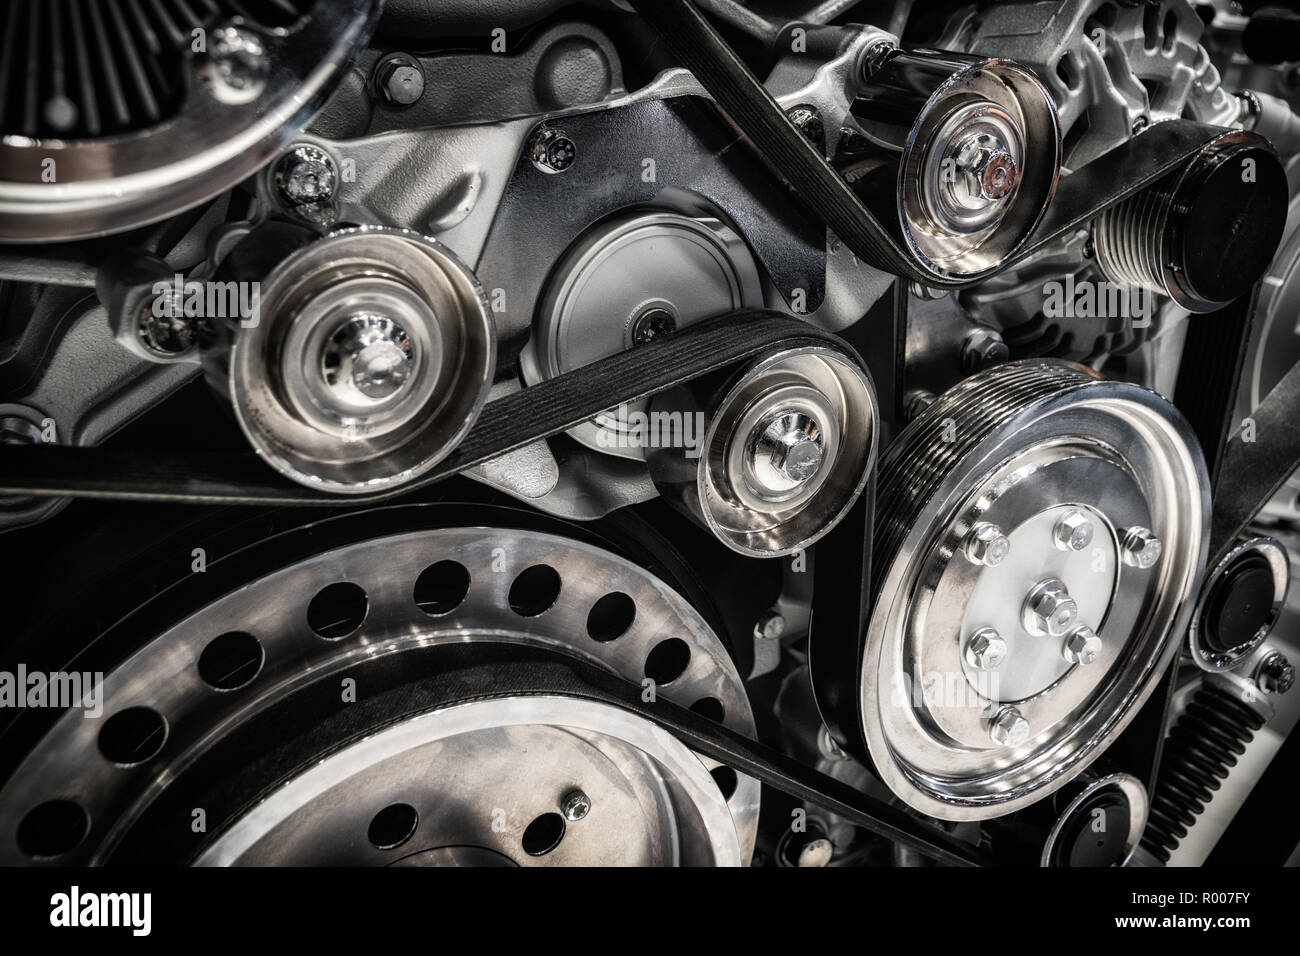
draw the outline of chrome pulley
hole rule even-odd
[[[444,245],[409,231],[375,227],[344,229],[308,244],[280,263],[262,285],[259,315],[208,352],[218,383],[229,395],[241,426],[257,452],[284,475],[306,486],[344,494],[359,494],[398,486],[420,475],[446,456],[469,430],[485,403],[495,368],[495,332],[485,295],[473,273]]]
[[[1129,384],[1103,381],[1081,367],[1049,360],[1009,363],[972,377],[944,394],[900,435],[882,459],[875,531],[874,603],[861,668],[860,700],[862,729],[872,762],[885,783],[909,805],[939,818],[958,820],[983,819],[1014,811],[1054,791],[1086,767],[1125,726],[1175,653],[1205,564],[1209,525],[1208,481],[1202,455],[1183,417],[1159,395]]]
[[[971,279],[991,273],[1011,257],[1042,218],[1056,190],[1061,164],[1061,139],[1055,104],[1045,86],[1028,70],[1008,60],[980,58],[940,51],[893,51],[874,67],[852,110],[860,135],[847,136],[836,164],[858,194],[883,219],[897,219],[905,245],[925,271],[937,277]]]
[[[674,421],[700,421],[695,448],[661,447],[652,450],[648,459],[654,482],[666,499],[733,550],[752,557],[773,557],[792,553],[820,539],[842,519],[863,491],[875,460],[878,438],[878,409],[872,380],[852,353],[826,347],[804,347],[762,355],[728,378],[699,380],[656,397],[652,409]]]
[[[100,713],[65,711],[0,791],[0,859],[7,863],[111,863],[167,859],[205,864],[505,865],[740,865],[752,852],[758,812],[759,783],[695,754],[654,723],[609,704],[567,693],[511,693],[509,654],[561,654],[637,682],[663,698],[752,737],[754,725],[746,693],[727,652],[698,612],[664,582],[634,563],[589,544],[540,532],[478,527],[415,531],[348,544],[269,573],[192,613],[140,648],[104,677]],[[482,649],[485,671],[502,673],[497,684],[460,687],[458,673],[439,686],[420,676],[430,653],[475,653]]]

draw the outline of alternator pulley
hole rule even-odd
[[[857,193],[884,221],[897,220],[905,246],[926,271],[946,279],[972,279],[992,272],[1011,257],[1039,223],[1056,189],[1061,164],[1061,142],[1055,105],[1046,89],[1033,74],[1012,62],[933,51],[894,51],[871,73],[852,110],[863,135],[847,137],[837,164]]]

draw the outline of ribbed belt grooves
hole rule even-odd
[[[0,493],[123,499],[306,506],[329,504],[349,506],[393,498],[431,484],[537,440],[554,435],[621,404],[630,403],[707,374],[719,371],[769,350],[815,346],[831,349],[860,366],[861,361],[842,339],[798,319],[762,310],[743,310],[709,320],[490,402],[465,439],[449,456],[420,478],[399,488],[377,494],[339,495],[300,486],[274,473],[255,455],[178,455],[157,451],[121,452],[108,447],[72,447],[56,445],[0,445]]]
[[[1155,187],[1149,187],[1103,213],[1096,221],[1094,235],[1097,259],[1107,277],[1116,284],[1137,286],[1165,295],[1160,249],[1163,233],[1162,224],[1167,215],[1169,198],[1167,193]]]
[[[1068,364],[1030,361],[1002,365],[968,379],[944,393],[897,437],[881,458],[874,537],[876,552],[874,592],[909,534],[913,531],[919,514],[935,494],[942,482],[973,448],[1018,413],[1045,398],[1096,381],[1088,372]]]

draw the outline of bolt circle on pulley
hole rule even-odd
[[[862,728],[871,761],[887,785],[910,806],[942,819],[971,820],[1003,815],[1042,798],[1082,771],[1127,724],[1172,657],[1204,567],[1209,531],[1208,482],[1204,460],[1187,423],[1165,399],[1138,386],[1101,380],[1087,369],[1064,362],[1033,360],[1006,364],[971,377],[944,394],[900,434],[881,460],[875,531],[873,602],[859,683]],[[987,561],[988,542],[998,542],[999,561]]]

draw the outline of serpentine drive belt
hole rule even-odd
[[[319,740],[352,740],[413,716],[469,702],[547,696],[581,699],[614,707],[655,724],[695,752],[946,865],[980,865],[991,861],[984,851],[890,803],[866,793],[659,696],[646,702],[639,686],[585,660],[558,651],[514,644],[476,641],[425,645],[397,654],[367,655],[346,671],[368,689],[361,701],[341,705],[333,678],[322,677],[261,712],[173,776],[169,784],[133,825],[126,843],[108,852],[108,865],[148,863],[161,845],[190,858],[201,849],[206,837],[177,822],[188,820],[193,805],[205,805],[214,816],[223,816],[253,802],[261,786],[256,773],[231,772],[247,761],[251,741],[270,740],[296,727],[289,740],[268,751],[257,748],[259,772],[281,777],[315,756]]]
[[[807,136],[798,130],[768,91],[690,0],[628,0],[633,8],[655,31],[673,54],[697,79],[775,173],[788,184],[813,213],[858,256],[875,267],[935,288],[958,288],[975,280],[941,277],[922,269],[892,231],[877,219]],[[1099,213],[1178,168],[1224,131],[1186,120],[1171,120],[1154,125],[1088,165],[1061,178],[1054,199],[1042,221],[1010,261],[1019,260],[1051,240],[1073,231]]]
[[[645,397],[778,346],[825,345],[845,349],[840,339],[786,315],[745,309],[538,384],[488,404],[463,443],[428,474],[397,489],[371,495],[341,496],[305,489],[279,477],[251,454],[182,456],[156,451],[123,453],[99,447],[71,447],[52,444],[0,445],[0,494],[42,497],[72,497],[282,505],[359,504],[395,497],[574,426],[607,409]],[[630,0],[635,8],[693,73],[771,167],[856,254],[881,269],[933,286],[958,285],[923,272],[810,141],[791,124],[784,112],[709,23],[687,0]],[[1184,120],[1158,123],[1062,180],[1046,215],[1016,256],[1025,257],[1055,238],[1080,228],[1101,211],[1172,172],[1222,134],[1223,130]]]
[[[355,505],[395,498],[540,439],[558,434],[620,404],[631,403],[770,350],[815,346],[830,347],[859,361],[842,339],[792,317],[763,310],[742,310],[693,325],[684,330],[539,383],[488,403],[468,435],[449,456],[423,476],[396,489],[365,495],[342,495],[306,488],[281,477],[252,453],[180,455],[161,451],[123,451],[102,447],[72,447],[52,444],[0,445],[0,494],[226,504],[265,504],[289,506]]]
[[[280,477],[253,454],[206,455],[53,445],[0,445],[0,494],[14,495],[298,506],[355,506],[396,497],[588,420],[608,408],[642,399],[770,350],[823,345],[851,354],[841,339],[790,316],[747,309],[707,321],[490,402],[463,443],[425,476],[399,489],[365,496],[339,496],[304,488]],[[852,251],[878,268],[933,287],[956,287],[963,283],[925,273],[804,136],[705,19],[685,0],[630,0],[633,6],[693,73],[774,170]],[[949,864],[985,862],[975,849],[887,803],[868,796],[781,753],[667,702],[642,704],[637,686],[569,664],[539,671],[532,665],[509,692],[576,693],[623,707],[655,722],[696,750],[779,790],[837,812],[852,822]],[[1175,170],[1220,134],[1220,130],[1181,119],[1157,124],[1079,171],[1064,176],[1045,218],[1018,254],[1023,256],[1087,222],[1100,211]]]
[[[331,495],[300,487],[276,475],[254,455],[182,456],[57,446],[0,446],[0,491],[117,499],[318,506],[325,502],[348,506],[394,497],[589,419],[612,405],[638,400],[770,350],[828,345],[856,361],[857,356],[837,337],[791,317],[760,310],[747,310],[712,319],[493,401],[456,451],[422,479],[395,492],[360,497]],[[638,686],[568,663],[542,672],[524,671],[507,691],[517,694],[525,683],[532,693],[575,693],[614,704],[653,721],[697,751],[781,791],[837,813],[856,824],[945,863],[971,864],[983,861],[977,850],[903,811],[692,712],[665,702],[642,703]]]
[[[644,700],[640,686],[578,659],[558,653],[529,650],[510,645],[434,645],[421,651],[429,660],[418,664],[402,663],[403,693],[420,702],[418,710],[428,710],[428,701],[437,701],[439,706],[476,699],[544,695],[577,697],[615,706],[658,725],[693,750],[791,796],[830,811],[871,832],[905,846],[945,865],[988,865],[991,861],[984,851],[886,801],[863,792],[827,774],[804,765],[785,754],[665,699]],[[427,675],[410,683],[412,666]]]

